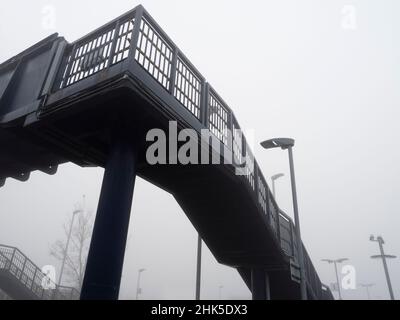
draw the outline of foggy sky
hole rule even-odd
[[[324,258],[348,258],[357,271],[357,283],[373,282],[372,298],[388,299],[388,294],[381,262],[368,258],[378,252],[378,245],[368,240],[370,234],[383,235],[386,253],[400,256],[399,227],[400,155],[399,149],[400,57],[400,2],[395,0],[324,1],[314,0],[234,1],[168,1],[142,0],[142,4],[230,106],[244,129],[255,129],[256,142],[275,137],[287,136],[297,139],[294,151],[302,232],[303,240],[322,281],[328,285],[335,281],[333,266],[319,261]],[[140,267],[148,269],[142,276],[143,299],[192,299],[194,295],[197,235],[184,213],[169,194],[140,179],[136,183],[120,299],[135,299],[137,271]],[[102,179],[103,169],[83,169],[71,164],[61,166],[55,177],[35,172],[26,184],[9,179],[0,192],[0,243],[16,246],[39,265],[58,264],[49,255],[49,245],[62,236],[62,225],[72,212],[75,203],[85,194],[87,208],[95,212]],[[55,31],[71,42],[136,6],[139,2],[126,0],[112,1],[98,0],[42,1],[2,0],[0,4],[0,63]],[[250,298],[250,293],[235,270],[217,264],[209,251],[205,250],[203,264],[202,298],[218,299],[218,286],[223,285],[223,298]],[[277,182],[277,199],[280,207],[292,216],[292,209],[287,154],[279,150],[264,151],[256,144],[254,152],[266,178],[281,171],[287,175]],[[389,261],[389,268],[396,297],[400,298],[400,260]],[[342,28],[344,5],[354,5],[357,20],[355,29]],[[43,8],[50,5],[57,9],[54,28],[43,28]],[[343,292],[346,299],[364,299],[366,295],[363,289]]]

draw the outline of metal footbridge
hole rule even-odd
[[[77,300],[79,297],[79,293],[75,288],[57,285],[35,264],[17,248],[4,245],[0,245],[0,289],[7,294],[10,298],[20,300]]]
[[[243,134],[236,134],[241,127],[231,109],[141,5],[71,44],[54,34],[0,65],[0,186],[9,178],[26,181],[32,171],[39,170],[48,174],[55,174],[60,163],[72,162],[82,167],[97,166],[106,168],[82,291],[81,299],[116,299],[118,295],[135,177],[139,176],[172,194],[217,260],[222,264],[236,268],[256,299],[300,299],[299,283],[298,246],[294,236],[294,225],[291,219],[280,210]],[[206,128],[211,134],[212,145],[207,147],[206,153],[220,158],[229,153],[231,162],[209,165],[172,163],[151,165],[146,160],[146,151],[150,144],[145,138],[150,129],[159,128],[168,133],[172,121],[176,122],[178,131],[191,128],[199,135]],[[309,256],[304,247],[307,294],[309,299],[332,299],[332,293],[321,282]],[[199,148],[204,149],[203,139],[199,137]],[[237,168],[243,171],[243,175],[236,175]]]

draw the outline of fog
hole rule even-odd
[[[400,255],[398,227],[400,223],[400,153],[399,149],[400,59],[400,2],[395,0],[323,1],[315,0],[231,1],[162,1],[142,0],[142,4],[230,106],[243,128],[255,130],[255,155],[266,177],[283,171],[285,177],[277,181],[277,200],[281,208],[292,216],[291,194],[287,153],[279,150],[262,150],[257,143],[269,138],[285,136],[296,138],[294,154],[303,240],[322,281],[328,285],[336,281],[333,266],[320,261],[325,258],[349,258],[348,263],[356,268],[357,283],[375,283],[370,295],[377,299],[389,299],[382,262],[370,259],[371,255],[378,254],[378,244],[369,241],[370,234],[383,235],[387,254]],[[136,184],[120,295],[120,299],[135,299],[138,268],[147,268],[141,277],[142,299],[194,299],[197,235],[191,224],[172,196],[139,178]],[[64,236],[62,226],[82,197],[86,195],[86,208],[95,212],[102,180],[103,168],[81,168],[72,164],[64,164],[55,176],[48,176],[43,173],[33,173],[29,181],[24,183],[9,179],[0,191],[0,243],[18,247],[38,265],[60,265],[49,253],[50,244]],[[136,6],[140,2],[123,0],[113,2],[102,0],[38,1],[2,0],[0,4],[0,62],[4,61],[53,32],[57,32],[71,42]],[[251,294],[235,270],[218,264],[209,251],[205,250],[203,260],[202,299],[218,299],[221,284],[223,299],[251,299]],[[400,297],[400,260],[396,259],[388,262],[395,296]],[[365,288],[343,291],[344,299],[366,299]],[[45,21],[50,8],[56,13],[53,23]]]

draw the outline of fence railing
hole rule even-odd
[[[283,252],[292,258],[292,262],[297,263],[297,244],[294,235],[294,225],[291,219],[280,210],[244,136],[240,130],[240,126],[228,104],[224,101],[148,13],[144,9],[141,5],[133,10],[109,23],[77,41],[69,45],[53,90],[58,91],[75,84],[97,73],[104,71],[120,63],[137,64],[149,74],[159,85],[163,89],[178,101],[181,107],[185,109],[206,128],[210,130],[224,145],[231,149],[233,165],[237,167],[244,165],[245,174],[237,178],[243,179],[256,200],[261,211],[265,215],[269,225],[281,245]],[[307,281],[316,291],[320,291],[320,282],[310,259],[306,254],[306,267]]]
[[[55,285],[47,275],[19,250],[17,248],[4,245],[0,245],[0,271],[7,272],[21,285],[22,285],[31,292],[34,298],[44,300],[74,300],[79,299],[79,293],[75,288]],[[47,288],[56,288],[54,289],[45,289]]]

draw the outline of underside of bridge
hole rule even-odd
[[[247,175],[241,176],[234,174],[239,165],[226,164],[200,165],[164,164],[150,165],[146,159],[146,151],[153,142],[146,141],[146,135],[151,129],[158,128],[169,133],[172,120],[177,122],[178,131],[191,127],[199,136],[202,129],[209,129],[218,139],[218,144],[207,147],[207,153],[221,157],[225,150],[231,151],[232,158],[252,155],[244,136],[233,137],[229,143],[225,132],[240,128],[231,110],[143,8],[140,6],[72,44],[56,36],[46,39],[0,66],[0,187],[9,177],[24,181],[28,179],[31,171],[39,170],[53,175],[61,163],[70,162],[83,166],[100,166],[106,168],[101,197],[89,257],[82,298],[117,298],[135,175],[160,187],[173,195],[215,257],[220,263],[237,268],[250,290],[257,291],[258,270],[268,274],[271,299],[299,299],[300,292],[298,282],[294,281],[291,265],[297,261],[291,221],[283,217],[256,162],[254,168],[245,167]],[[325,298],[319,279],[309,260],[308,284],[309,298],[321,299]],[[204,151],[204,146],[199,138],[198,148]]]

